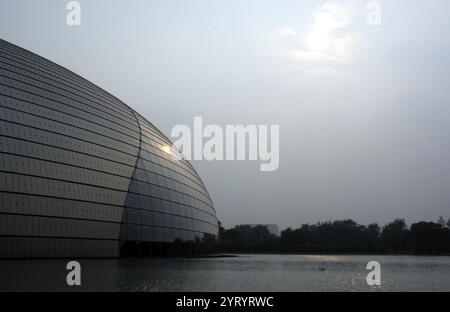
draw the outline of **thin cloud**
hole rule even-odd
[[[294,36],[298,35],[297,34],[294,29],[288,26],[282,26],[284,27],[280,27],[277,32],[279,36],[279,37],[284,38],[288,38]]]
[[[307,32],[300,37],[292,27],[288,26],[280,27],[277,32],[280,37],[285,43],[281,49],[281,53],[282,57],[296,63],[294,68],[309,68],[309,72],[322,73],[331,73],[336,71],[329,68],[334,64],[343,63],[350,59],[359,41],[359,36],[350,27],[355,18],[362,16],[361,11],[351,7],[348,3],[340,5],[334,2],[328,2],[317,7],[313,13],[313,23],[307,28]],[[323,71],[319,68],[313,69],[314,66],[320,67],[326,66]]]

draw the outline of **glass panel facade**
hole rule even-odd
[[[190,163],[173,157],[167,151],[167,147],[172,146],[171,141],[142,116],[112,95],[72,72],[37,55],[0,39],[0,258],[41,257],[111,257],[119,255],[121,245],[126,242],[153,242],[200,241],[203,237],[218,236],[218,223],[212,201],[202,181]]]

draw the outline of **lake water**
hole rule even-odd
[[[240,255],[236,257],[210,258],[182,258],[100,259],[80,259],[82,286],[70,287],[66,285],[66,260],[0,260],[0,290],[34,291],[38,290],[55,291],[76,290],[99,291],[251,291],[450,291],[450,257],[386,256],[287,255]],[[367,286],[366,275],[370,272],[366,268],[367,263],[374,260],[381,264],[381,286]]]

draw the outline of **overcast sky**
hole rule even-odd
[[[194,165],[206,184],[214,202],[219,219],[227,227],[245,223],[276,223],[281,228],[350,217],[361,223],[378,222],[382,224],[397,217],[404,217],[409,223],[421,220],[436,221],[441,212],[445,218],[450,217],[450,1],[378,1],[381,8],[381,26],[372,26],[367,23],[367,1],[208,0],[152,1],[81,1],[81,27],[71,27],[66,24],[66,1],[35,1],[1,0],[0,5],[0,37],[39,54],[83,76],[116,96],[141,113],[168,135],[173,126],[180,124],[192,125],[194,116],[202,116],[204,124],[280,124],[280,166],[276,172],[260,172],[258,161],[195,161]]]

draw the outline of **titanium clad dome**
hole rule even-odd
[[[218,223],[212,201],[202,181],[189,162],[175,158],[165,151],[172,143],[157,128],[130,107],[100,88],[68,70],[35,54],[0,39],[0,258],[47,257],[118,257],[122,247],[130,242],[139,244],[152,243],[197,242],[216,237],[218,233]]]

